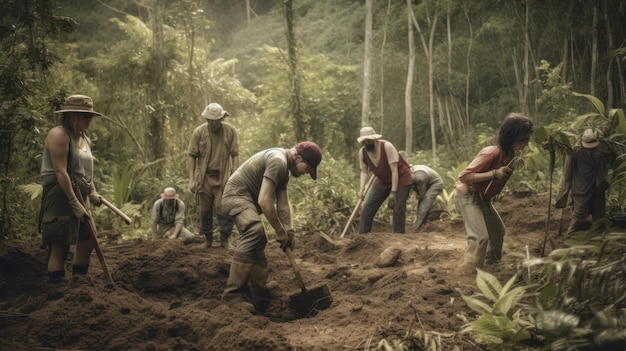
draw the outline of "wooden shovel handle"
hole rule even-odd
[[[290,247],[287,247],[285,251],[291,264],[296,276],[296,279],[300,288],[301,288],[302,292],[306,292],[307,290],[303,280],[299,269],[294,259],[292,251]]]
[[[113,279],[108,269],[104,255],[98,243],[97,234],[93,220],[91,217],[88,217],[86,221],[87,227],[95,250],[105,276],[111,285],[111,286],[115,285]],[[87,206],[84,199],[76,183],[72,182],[72,187],[75,194],[78,200],[83,207]]]
[[[123,219],[126,224],[131,224],[131,218],[129,217],[120,210],[110,202],[107,200],[103,198],[101,198],[102,203],[116,214]]]
[[[339,237],[343,238],[351,224],[357,212],[360,208],[362,201],[360,197],[354,209],[345,226],[344,229]],[[372,174],[365,187],[364,194],[368,192],[375,178],[376,177]]]

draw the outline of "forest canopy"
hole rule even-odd
[[[369,124],[400,149],[411,163],[427,163],[445,176],[446,188],[450,190],[458,169],[489,139],[505,114],[514,110],[529,115],[540,129],[568,131],[573,136],[590,124],[610,125],[597,119],[579,118],[596,107],[576,92],[595,97],[609,111],[626,106],[624,1],[614,0],[597,1],[565,0],[544,2],[478,1],[359,1],[295,0],[289,17],[283,1],[115,0],[7,0],[0,5],[1,21],[0,165],[3,170],[1,178],[0,228],[2,236],[25,239],[37,237],[35,215],[38,211],[41,152],[46,131],[57,122],[53,113],[68,94],[80,93],[93,97],[96,110],[105,114],[89,128],[97,163],[95,181],[102,194],[136,219],[134,236],[144,235],[149,206],[165,186],[176,186],[190,205],[194,201],[187,188],[187,143],[194,128],[204,122],[199,115],[209,102],[218,102],[232,115],[227,119],[239,131],[242,159],[261,149],[275,146],[290,147],[304,138],[317,142],[325,152],[318,183],[294,182],[305,191],[296,192],[294,205],[297,209],[316,208],[316,215],[295,219],[301,227],[328,227],[341,222],[356,201],[358,129]],[[549,132],[530,146],[526,170],[513,185],[531,190],[545,189],[549,186],[548,156],[539,145],[549,137]],[[98,211],[94,213],[105,230],[121,225]],[[288,41],[288,21],[293,21],[293,42]],[[372,14],[371,28],[367,26],[367,12]]]

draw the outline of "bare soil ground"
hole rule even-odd
[[[236,305],[230,305],[219,299],[227,280],[232,251],[216,247],[206,250],[202,244],[183,245],[174,240],[100,242],[115,284],[108,287],[96,254],[91,259],[90,278],[54,286],[47,283],[45,255],[37,245],[0,240],[0,350],[357,350],[377,349],[378,341],[404,339],[406,346],[421,350],[418,330],[438,333],[443,350],[479,350],[468,336],[460,333],[463,323],[457,315],[463,313],[471,318],[473,314],[460,296],[476,293],[475,274],[463,274],[459,269],[466,244],[464,227],[460,218],[446,221],[432,220],[421,234],[389,234],[390,226],[378,224],[374,233],[360,235],[351,232],[339,239],[340,227],[329,233],[330,241],[319,232],[312,232],[298,237],[295,255],[306,285],[311,288],[326,284],[334,298],[331,306],[313,317],[298,319],[289,306],[289,297],[300,292],[287,257],[273,241],[266,248],[270,269],[270,279],[280,283],[272,292],[271,304],[265,314],[251,313]],[[539,256],[544,239],[548,208],[547,196],[533,194],[525,197],[510,195],[495,203],[507,227],[504,257],[500,264],[485,269],[503,281],[512,276],[526,253],[526,244],[531,255]],[[400,249],[401,254],[393,267],[379,268],[375,263],[381,253],[389,247]],[[554,238],[559,218],[553,215],[549,232]],[[557,238],[548,241],[546,252],[559,245]],[[72,269],[68,260],[68,277]]]

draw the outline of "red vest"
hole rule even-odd
[[[363,161],[377,178],[381,187],[386,189],[391,188],[392,182],[392,175],[385,149],[385,141],[379,141],[381,144],[380,158],[378,167],[376,167],[365,150],[363,152]],[[398,171],[398,189],[412,184],[412,180],[410,168],[407,162],[399,154]]]

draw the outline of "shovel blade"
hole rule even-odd
[[[320,311],[329,307],[332,302],[332,297],[329,288],[325,285],[315,287],[301,292],[290,297],[289,307],[293,310],[298,318],[306,318],[315,316]]]

